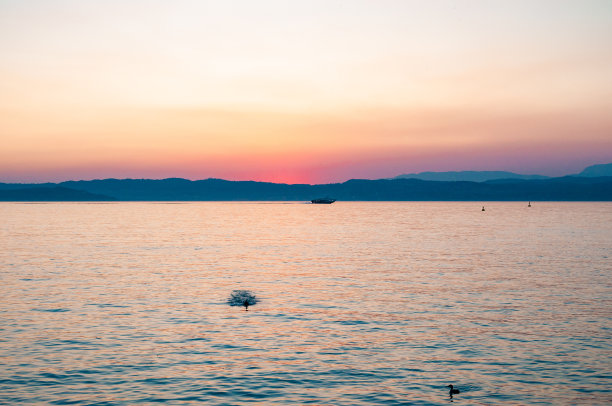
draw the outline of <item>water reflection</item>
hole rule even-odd
[[[177,404],[364,404],[440,404],[449,401],[443,387],[454,381],[462,393],[454,399],[469,404],[563,404],[604,403],[612,397],[608,384],[611,289],[609,280],[611,243],[612,205],[605,203],[574,204],[540,203],[526,210],[524,203],[487,203],[487,217],[467,203],[338,203],[319,211],[310,205],[196,203],[169,205],[141,203],[16,205],[0,203],[0,270],[2,313],[0,403],[106,402],[110,404],[165,403]],[[227,294],[236,286],[246,286],[264,299],[248,314],[227,306]]]

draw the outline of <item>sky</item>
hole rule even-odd
[[[251,180],[291,183],[331,183],[356,178],[376,179],[423,171],[474,170],[502,170],[555,176],[578,172],[588,165],[612,162],[612,1],[516,0],[369,0],[218,0],[0,0],[0,182],[35,182],[111,178],[167,178]]]

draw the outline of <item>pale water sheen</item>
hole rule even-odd
[[[451,400],[463,404],[606,404],[612,401],[612,285],[612,204],[608,203],[524,203],[486,203],[485,213],[477,203],[388,203],[340,202],[330,205],[259,203],[226,203],[0,204],[0,292],[1,314],[0,351],[0,403],[129,405],[140,404],[319,404],[342,405],[449,404],[447,385],[452,383],[462,391]],[[248,310],[226,305],[233,289],[251,289],[262,301]]]

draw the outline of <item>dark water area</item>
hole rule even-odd
[[[98,203],[0,204],[0,404],[63,405],[208,404],[212,405],[273,404],[359,405],[512,404],[610,404],[612,400],[612,203],[603,203],[503,203],[476,203],[454,202],[339,202],[329,205],[218,202],[174,204],[150,203]],[[259,301],[248,309],[227,304],[232,290],[251,290]],[[451,399],[447,390],[450,383],[462,391]]]

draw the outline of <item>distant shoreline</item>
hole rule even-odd
[[[298,184],[294,185],[251,181],[230,181],[215,179],[193,181],[177,178],[157,180],[139,179],[112,179],[39,184],[0,183],[0,201],[11,202],[118,202],[122,201],[163,202],[226,201],[244,202],[255,201],[308,201],[326,196],[342,201],[585,201],[612,201],[612,176],[592,177],[566,176],[565,177],[527,180],[523,179],[504,179],[482,182],[460,181],[431,181],[408,178],[372,180],[350,180],[342,183],[314,185]]]

